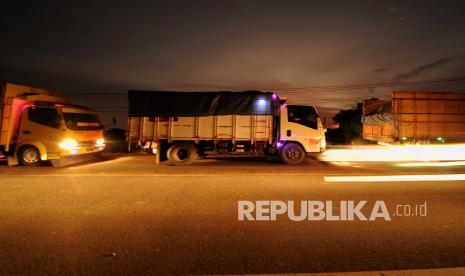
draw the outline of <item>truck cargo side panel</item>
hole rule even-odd
[[[433,140],[438,137],[442,137],[449,141],[461,141],[465,140],[465,94],[459,93],[437,93],[415,92],[394,92],[392,104],[396,127],[398,130],[396,139],[398,140],[403,137],[416,140]]]
[[[198,121],[199,123],[198,127],[198,131],[199,139],[204,140],[212,140],[214,136],[214,116],[201,116],[203,117],[199,117]]]
[[[171,138],[174,139],[190,139],[195,138],[195,133],[196,121],[194,117],[177,117],[177,119],[176,120],[172,120],[171,125]],[[164,128],[168,131],[168,129]]]
[[[221,140],[232,140],[233,136],[233,116],[231,115],[225,115],[223,116],[217,116],[216,135],[216,139]]]
[[[128,141],[133,142],[140,142],[162,140],[167,140],[170,142],[177,140],[191,140],[197,142],[202,140],[207,141],[227,140],[238,141],[272,141],[272,115],[220,115],[218,116],[184,117],[154,117],[130,117],[128,125]]]
[[[392,124],[376,125],[371,125],[363,124],[363,136],[365,139],[377,141],[379,142],[390,143],[394,141],[394,136],[395,130]]]
[[[251,140],[252,138],[252,131],[251,133],[252,127],[252,116],[236,116],[236,139],[239,140]]]

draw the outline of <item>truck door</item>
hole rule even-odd
[[[280,132],[281,140],[290,141],[296,141],[302,144],[306,152],[319,152],[325,147],[324,134],[324,130],[317,112],[314,107],[308,106],[287,105],[281,108],[281,123]]]
[[[21,121],[18,137],[19,143],[22,144],[26,143],[38,146],[41,145],[45,147],[47,154],[51,152],[54,153],[59,153],[59,144],[63,138],[64,131],[61,128],[61,117],[56,109],[52,107],[36,107],[32,106],[27,108],[24,112]],[[42,151],[41,154],[45,154]]]

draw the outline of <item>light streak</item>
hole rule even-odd
[[[325,176],[324,178],[325,182],[400,182],[423,181],[460,181],[465,180],[465,174],[437,174],[435,175],[395,175],[363,176]]]
[[[453,144],[449,145],[410,145],[388,146],[366,147],[362,147],[350,149],[330,149],[324,152],[321,157],[324,161],[333,162],[367,161],[432,161],[454,161],[465,160],[465,144]]]
[[[453,161],[451,162],[421,162],[407,163],[403,163],[395,164],[395,166],[402,167],[444,167],[461,166],[465,166],[465,161]]]

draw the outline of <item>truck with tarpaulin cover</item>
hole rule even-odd
[[[90,159],[98,155],[103,151],[105,144],[103,136],[103,128],[95,112],[87,108],[71,104],[66,97],[61,94],[42,89],[8,83],[3,83],[0,87],[0,156],[7,156],[9,164],[20,164],[28,166],[38,165],[43,161],[50,160],[54,166],[62,165]]]
[[[173,165],[187,165],[191,163],[199,156],[261,156],[276,157],[288,164],[297,164],[303,161],[307,154],[322,151],[326,148],[325,131],[316,109],[312,106],[288,105],[285,98],[279,98],[275,93],[255,91],[235,92],[180,92],[158,91],[136,91],[132,90],[128,92],[129,104],[129,114],[127,140],[130,147],[139,146],[148,147],[159,154],[161,159],[167,158]]]
[[[448,143],[461,143],[465,142],[465,93],[455,92],[417,92],[397,91],[392,93],[392,100],[371,99],[363,100],[363,114],[362,118],[363,130],[363,138],[383,144],[394,144],[398,143],[415,144]]]

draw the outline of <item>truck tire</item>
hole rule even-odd
[[[176,143],[169,148],[167,152],[167,156],[168,160],[172,165],[181,166],[185,166],[189,165],[196,159],[197,155],[196,149],[194,145],[191,143]]]
[[[38,149],[36,147],[27,145],[29,146],[24,146],[19,149],[18,152],[18,160],[21,165],[26,166],[38,166],[41,164],[40,153]]]
[[[305,158],[305,152],[299,144],[291,142],[284,145],[280,153],[280,157],[283,162],[290,165],[295,165],[301,163]]]

